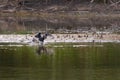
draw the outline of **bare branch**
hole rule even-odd
[[[113,3],[106,8],[110,8],[111,6],[115,6],[120,3],[120,1],[116,1],[118,2]]]

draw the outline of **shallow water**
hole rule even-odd
[[[64,44],[64,47],[50,47],[52,46],[47,47],[39,53],[37,52],[41,50],[38,49],[38,47],[32,47],[24,46],[20,47],[6,46],[1,46],[0,49],[0,80],[120,80],[120,48],[119,50],[120,44],[118,43],[102,43],[103,46],[101,47],[90,44],[92,46],[87,46],[83,47],[83,46],[78,47],[66,46]]]

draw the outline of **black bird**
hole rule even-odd
[[[47,38],[48,34],[47,33],[42,36],[41,37],[41,33],[39,33],[36,35],[34,36],[40,40],[38,41],[45,42],[43,41]]]

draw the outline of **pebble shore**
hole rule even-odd
[[[106,34],[108,33],[104,34],[95,34],[89,33],[91,34],[52,34],[52,36],[48,36],[46,40],[45,38],[45,43],[49,43],[62,42],[120,42],[120,35],[118,34]],[[24,43],[26,44],[33,43],[33,39],[35,38],[33,34],[20,35],[18,34],[12,34],[6,35],[8,34],[2,34],[4,35],[0,35],[0,43]]]

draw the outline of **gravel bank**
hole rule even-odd
[[[111,33],[97,34],[90,33],[88,34],[52,34],[52,36],[48,36],[46,40],[45,39],[45,43],[49,43],[60,42],[120,42],[120,35],[118,34],[109,34]],[[15,34],[17,35],[13,34],[8,35],[4,34],[6,35],[0,35],[0,43],[23,43],[27,44],[34,43],[36,42],[33,42],[34,35],[29,34],[23,35],[19,35]]]

